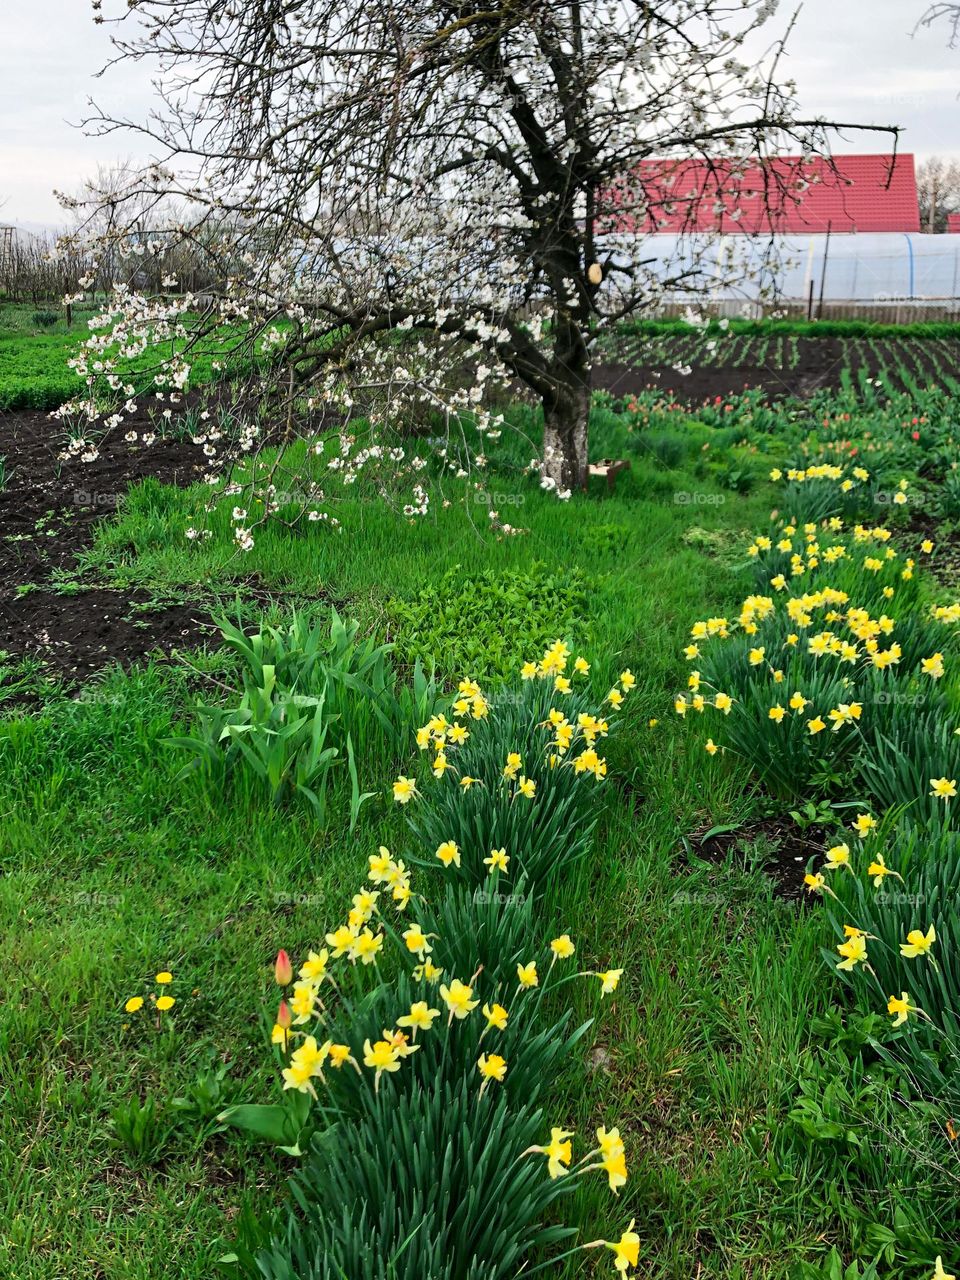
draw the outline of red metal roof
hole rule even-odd
[[[601,195],[604,230],[681,233],[692,232],[811,234],[859,232],[919,232],[919,211],[913,154],[839,155],[829,160],[823,158],[779,157],[766,160],[707,160],[693,158],[646,160]]]

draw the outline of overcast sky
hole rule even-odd
[[[107,27],[94,25],[87,0],[32,0],[27,7],[6,2],[0,4],[0,221],[59,225],[61,215],[51,188],[75,191],[100,162],[109,164],[126,157],[145,158],[143,144],[117,135],[107,139],[86,138],[77,128],[91,95],[117,112],[139,118],[150,107],[151,87],[142,67],[115,67],[101,80],[94,77],[109,56]],[[806,111],[835,119],[904,125],[901,147],[922,157],[935,153],[960,154],[960,52],[947,49],[945,29],[923,30],[911,39],[911,29],[926,7],[926,0],[804,0],[787,61]],[[882,135],[852,134],[836,143],[836,152],[887,150]]]

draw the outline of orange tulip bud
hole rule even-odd
[[[285,1000],[281,1000],[277,1014],[277,1024],[285,1030],[291,1026],[292,1018],[290,1008]]]
[[[289,985],[293,977],[293,971],[291,962],[286,950],[282,949],[278,952],[275,964],[275,978],[278,985],[283,986]]]

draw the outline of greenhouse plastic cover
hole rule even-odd
[[[915,234],[898,232],[800,236],[680,236],[663,233],[632,237],[624,234],[601,237],[601,248],[615,269],[619,245],[630,256],[647,263],[647,269],[661,281],[674,276],[685,267],[693,272],[683,291],[688,296],[692,283],[714,299],[757,297],[758,285],[743,279],[744,267],[759,267],[772,256],[779,266],[772,274],[778,296],[784,299],[807,299],[812,284],[815,297],[819,299],[822,281],[824,301],[884,302],[911,299],[956,299],[960,285],[960,235]],[[737,265],[733,272],[725,264],[731,254]]]

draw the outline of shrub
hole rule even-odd
[[[587,584],[581,572],[574,568],[561,573],[549,572],[544,564],[536,561],[527,572],[516,570],[488,571],[469,577],[459,565],[447,571],[439,581],[424,587],[411,600],[391,599],[386,608],[399,653],[409,659],[432,660],[443,671],[471,671],[478,680],[508,676],[514,668],[517,637],[522,635],[531,649],[541,649],[558,633],[586,639]]]
[[[436,682],[416,663],[410,685],[401,687],[388,657],[390,646],[377,646],[372,639],[357,641],[358,623],[344,623],[333,609],[327,625],[297,613],[282,627],[263,625],[251,634],[225,619],[220,622],[222,638],[239,658],[242,689],[238,703],[228,708],[197,704],[198,731],[195,736],[166,739],[167,743],[192,755],[179,777],[198,772],[208,785],[218,789],[239,766],[253,778],[274,805],[292,798],[306,801],[324,823],[329,774],[345,758],[351,781],[351,830],[362,805],[373,793],[360,793],[355,761],[358,752],[365,761],[388,761],[410,716],[433,714],[438,704]]]

